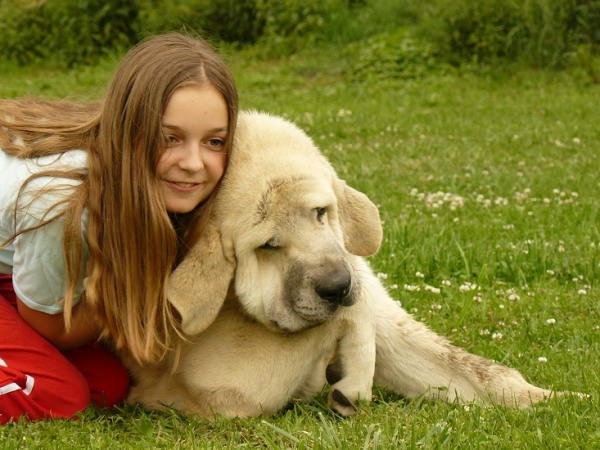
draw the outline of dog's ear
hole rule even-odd
[[[360,256],[368,256],[377,252],[382,242],[382,228],[378,209],[374,203],[364,194],[350,187],[342,180],[337,180],[334,184],[334,189],[337,198],[340,224],[344,235],[344,243],[347,250],[351,253]]]
[[[195,335],[205,330],[215,319],[226,297],[230,283],[234,275],[235,263],[233,258],[227,259],[224,253],[221,237],[218,227],[211,221],[207,225],[199,239],[169,278],[167,294],[168,299],[181,316],[183,332],[187,335]]]

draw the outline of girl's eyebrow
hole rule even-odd
[[[172,125],[164,123],[160,125],[164,128],[168,128],[172,130],[178,131],[182,131],[182,128],[176,125]],[[230,128],[226,127],[220,127],[212,129],[206,131],[212,133],[224,132],[228,132]]]

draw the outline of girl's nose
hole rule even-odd
[[[192,172],[198,171],[204,168],[202,148],[199,143],[191,143],[184,146],[183,150],[182,155],[179,161],[179,168]]]

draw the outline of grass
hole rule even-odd
[[[0,449],[139,448],[291,448],[295,449],[452,448],[600,448],[599,388],[600,384],[600,309],[598,276],[600,271],[599,158],[600,139],[599,88],[576,74],[539,72],[518,69],[462,71],[410,80],[383,80],[367,85],[349,83],[345,72],[349,64],[342,53],[320,49],[280,60],[260,60],[248,52],[226,52],[240,88],[242,106],[287,116],[305,129],[325,152],[343,178],[367,194],[379,205],[386,233],[381,251],[371,259],[377,274],[406,309],[457,345],[520,370],[528,380],[543,387],[589,393],[590,399],[560,398],[525,410],[405,400],[380,388],[375,389],[375,401],[350,419],[340,419],[328,411],[324,394],[307,404],[294,404],[274,417],[209,421],[127,407],[114,411],[88,410],[79,420],[13,424],[0,428]],[[0,66],[0,96],[39,95],[54,98],[99,98],[116,62],[110,59],[97,67],[67,71]]]

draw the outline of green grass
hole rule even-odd
[[[339,53],[318,50],[278,61],[253,59],[251,52],[226,54],[240,88],[242,106],[284,115],[302,126],[329,157],[342,177],[372,198],[380,206],[386,236],[382,248],[371,263],[393,296],[419,319],[467,350],[517,368],[533,383],[550,388],[588,393],[592,397],[581,401],[568,397],[524,410],[405,400],[377,387],[374,402],[352,419],[340,419],[328,411],[324,394],[308,404],[295,404],[275,417],[208,421],[167,413],[146,412],[129,407],[109,412],[91,409],[80,420],[14,424],[0,428],[0,449],[35,448],[290,448],[299,449],[478,448],[506,449],[521,448],[600,448],[599,388],[600,384],[600,308],[598,279],[600,272],[600,160],[600,115],[597,108],[600,88],[573,74],[507,70],[479,70],[400,81],[381,80],[368,86],[347,82],[346,71],[350,63]],[[80,68],[68,72],[0,66],[0,96],[39,95],[54,98],[98,98],[113,69],[114,59],[94,68]],[[478,287],[467,291],[466,282]]]

